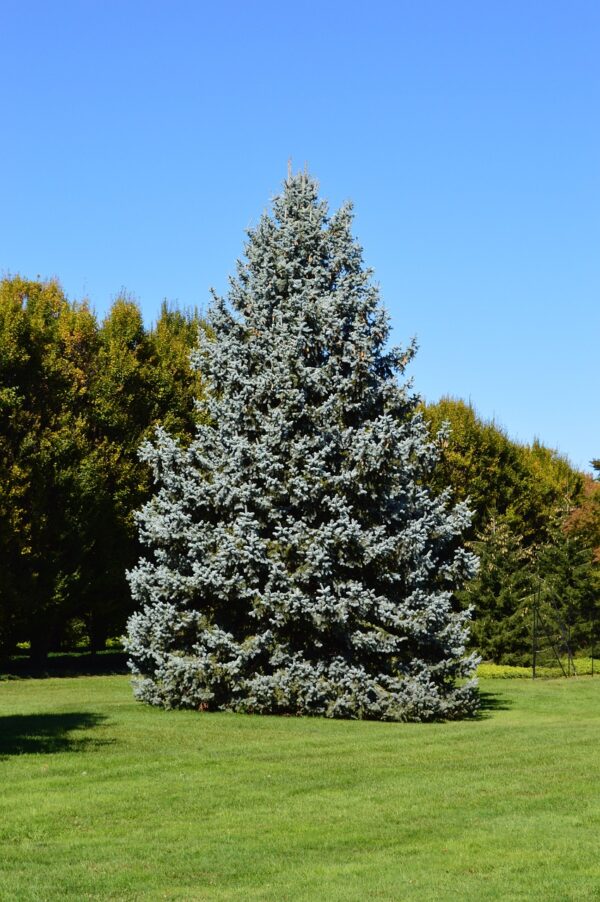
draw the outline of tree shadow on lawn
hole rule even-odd
[[[513,706],[512,701],[500,693],[479,690],[480,706],[475,718],[480,719],[486,719],[492,716],[495,712],[499,711],[510,710]]]
[[[13,755],[32,754],[49,754],[63,752],[76,752],[89,750],[112,744],[115,740],[105,740],[88,737],[78,737],[70,735],[75,731],[92,729],[103,723],[107,719],[103,715],[87,712],[71,712],[54,714],[10,715],[0,717],[0,760]]]

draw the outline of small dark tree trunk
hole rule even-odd
[[[40,633],[31,636],[30,643],[30,662],[36,667],[40,667],[46,664],[51,645],[49,632],[45,633]]]

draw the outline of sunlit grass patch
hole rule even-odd
[[[134,703],[127,676],[5,681],[0,687],[0,899],[29,902],[95,899],[128,900],[366,900],[597,900],[600,883],[598,848],[600,764],[600,680],[481,680],[483,708],[477,720],[425,725],[165,711]]]

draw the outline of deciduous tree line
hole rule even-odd
[[[121,634],[131,603],[124,571],[135,562],[138,552],[133,513],[148,496],[148,473],[136,456],[140,443],[161,422],[179,436],[190,432],[199,385],[189,366],[189,352],[196,341],[199,319],[195,313],[171,309],[165,304],[153,329],[145,328],[138,304],[126,297],[117,298],[101,323],[87,303],[68,301],[57,282],[39,283],[6,277],[0,284],[0,653],[14,653],[18,643],[30,643],[32,657],[43,660],[48,651],[85,639],[93,649],[102,648],[108,637]]]

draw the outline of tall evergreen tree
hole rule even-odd
[[[460,537],[471,517],[464,503],[450,509],[448,492],[434,498],[422,484],[436,454],[409,386],[397,383],[414,350],[385,350],[390,326],[351,230],[352,210],[348,204],[330,218],[313,180],[305,173],[288,178],[282,194],[251,232],[227,301],[216,296],[209,316],[215,339],[201,341],[194,359],[209,391],[208,420],[198,426],[195,440],[186,449],[162,430],[142,451],[153,470],[158,491],[139,514],[140,536],[150,552],[129,575],[133,596],[140,609],[129,621],[128,643],[137,697],[155,705],[401,720],[459,717],[475,709],[478,699],[470,677],[476,660],[465,653],[468,613],[459,611],[452,594],[457,584],[474,572],[475,558],[461,547]]]

